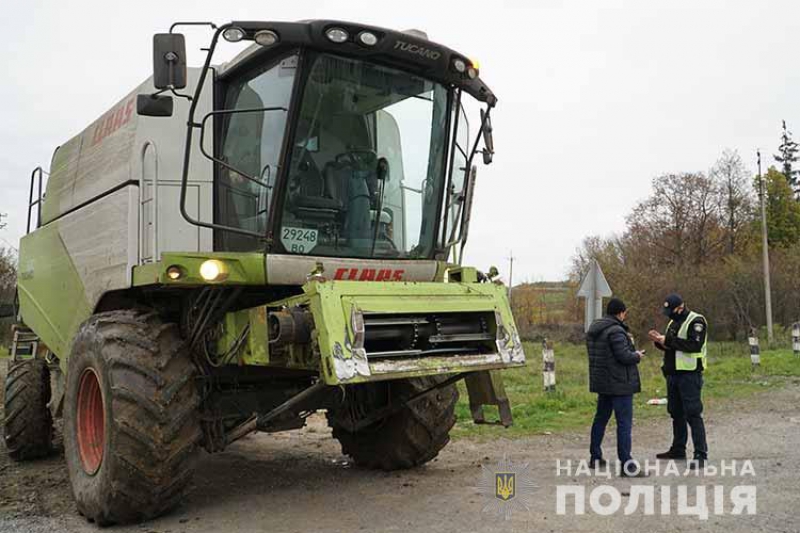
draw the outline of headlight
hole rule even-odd
[[[170,265],[166,270],[166,274],[169,279],[174,281],[180,279],[183,275],[183,270],[180,266],[176,265]]]
[[[269,46],[273,45],[278,42],[279,38],[277,34],[273,31],[269,30],[261,30],[255,34],[254,38],[255,42],[262,46]]]
[[[335,43],[339,44],[343,43],[347,41],[349,37],[349,33],[345,30],[341,28],[336,27],[326,30],[326,37],[331,41]]]
[[[466,71],[467,67],[467,65],[465,61],[459,58],[455,58],[453,62],[453,69],[462,74]]]
[[[214,259],[209,259],[202,263],[200,267],[200,275],[205,281],[214,282],[224,281],[228,276],[228,270],[226,265],[221,261]]]
[[[222,35],[225,40],[229,42],[238,42],[242,40],[245,36],[245,32],[241,28],[235,27],[230,27],[223,31]]]
[[[467,74],[470,79],[474,79],[478,77],[478,72],[476,68],[471,67],[467,69]]]
[[[358,38],[361,43],[367,46],[374,46],[378,41],[378,37],[373,33],[366,31],[359,33]]]

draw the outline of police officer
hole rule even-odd
[[[673,443],[668,451],[656,455],[660,459],[687,459],[686,448],[688,436],[687,423],[691,430],[694,453],[694,460],[689,466],[701,467],[707,459],[708,453],[704,423],[702,416],[703,407],[701,393],[703,382],[703,372],[706,366],[707,340],[707,321],[702,315],[687,309],[680,294],[669,294],[663,304],[663,314],[670,319],[665,334],[652,330],[647,334],[658,349],[664,352],[662,371],[665,376],[667,384],[668,409],[673,421]]]

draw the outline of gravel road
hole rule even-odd
[[[636,483],[656,486],[656,515],[645,515],[641,506],[631,515],[600,516],[589,509],[581,516],[556,514],[556,486],[560,484],[584,485],[588,494],[597,485],[610,485],[622,492],[623,508],[633,485],[628,479],[556,476],[556,460],[575,462],[586,458],[587,436],[582,434],[543,435],[514,440],[502,438],[490,441],[459,440],[450,444],[437,459],[421,469],[397,473],[371,472],[349,465],[321,418],[312,418],[307,429],[275,435],[256,435],[243,439],[222,454],[202,456],[191,496],[174,513],[157,520],[132,526],[110,528],[115,532],[158,533],[251,532],[358,532],[585,531],[634,532],[712,531],[741,532],[800,532],[800,445],[800,381],[794,379],[781,388],[729,403],[721,412],[706,413],[712,460],[752,460],[756,477],[696,477],[654,476]],[[10,461],[4,451],[0,453],[0,532],[90,532],[99,529],[83,520],[74,509],[61,453],[37,462],[19,464]],[[707,520],[675,515],[675,502],[670,517],[659,516],[658,496],[661,485],[725,485],[725,495],[733,485],[748,484],[757,486],[757,514],[736,516],[711,514]],[[492,467],[506,455],[517,466],[529,462],[528,477],[535,485],[527,510],[519,505],[508,520],[492,516],[483,509],[494,498],[477,492],[483,466]],[[634,454],[641,459],[650,458],[667,446],[670,427],[666,418],[634,426]],[[607,456],[614,450],[613,430],[606,443]],[[640,409],[665,409],[661,407],[636,407]]]

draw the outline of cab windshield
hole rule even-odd
[[[275,237],[287,254],[351,257],[427,258],[435,248],[438,207],[443,194],[447,145],[448,91],[444,86],[402,71],[362,61],[324,54],[314,56],[303,92],[291,145],[286,185],[283,189],[282,210]]]

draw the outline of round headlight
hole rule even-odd
[[[277,34],[273,31],[269,30],[261,30],[255,34],[254,38],[255,42],[262,46],[269,46],[273,45],[278,42],[279,38]]]
[[[225,40],[229,42],[238,42],[245,38],[245,32],[241,28],[235,27],[230,27],[223,31],[222,35]]]
[[[368,46],[374,46],[378,41],[378,37],[373,33],[366,31],[359,33],[358,38],[361,43]]]
[[[206,281],[214,282],[215,281],[222,281],[227,278],[228,272],[226,265],[221,261],[214,259],[209,259],[202,263],[200,267],[200,276]]]
[[[471,67],[467,69],[467,74],[470,79],[474,79],[478,77],[478,72],[475,68]]]
[[[176,265],[171,265],[166,269],[166,274],[169,279],[174,281],[180,279],[183,275],[183,270],[180,266]]]
[[[341,28],[334,27],[327,30],[326,33],[327,38],[331,41],[338,44],[348,41],[349,35],[347,31]]]
[[[466,63],[463,59],[456,58],[453,62],[453,67],[456,71],[460,73],[464,73],[466,71],[467,67]]]

